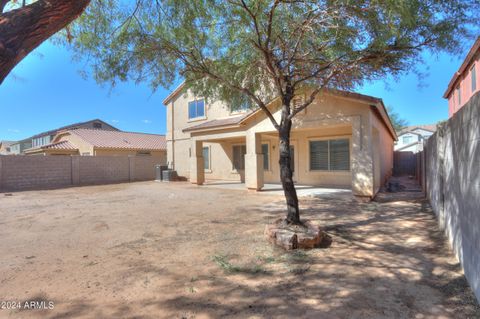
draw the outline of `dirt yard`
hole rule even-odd
[[[417,193],[398,194],[399,201],[390,195],[380,195],[380,202],[360,204],[351,199],[302,199],[303,216],[321,223],[334,241],[329,248],[286,253],[269,245],[263,238],[264,225],[283,215],[283,201],[282,197],[248,193],[244,191],[199,188],[187,183],[162,183],[147,182],[140,183],[15,193],[0,195],[0,301],[20,302],[23,309],[25,301],[53,302],[53,309],[27,310],[0,309],[0,318],[313,318],[480,318],[480,309],[426,202],[412,197]]]

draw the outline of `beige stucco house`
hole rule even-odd
[[[291,134],[294,178],[297,183],[306,185],[351,188],[355,195],[372,197],[391,174],[393,166],[393,147],[396,135],[381,99],[354,93],[339,91],[324,91],[306,110],[296,116]],[[207,103],[204,99],[195,96],[189,91],[184,91],[184,85],[181,85],[163,101],[167,108],[167,159],[169,166],[193,183],[202,184],[207,180],[224,180],[244,182],[247,188],[259,190],[267,183],[280,183],[277,133],[269,119],[259,110],[242,110],[234,112],[222,102]],[[268,106],[276,118],[280,119],[279,100],[274,100]],[[302,99],[301,95],[296,99]]]
[[[164,135],[128,132],[110,130],[90,129],[79,129],[67,130],[58,132],[50,144],[44,145],[38,147],[25,150],[25,155],[71,155],[94,156],[153,156],[161,158],[161,163],[166,163],[166,141]]]

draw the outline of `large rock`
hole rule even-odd
[[[302,225],[287,225],[283,219],[278,219],[272,224],[266,225],[264,233],[269,241],[287,250],[298,249],[309,249],[317,247],[320,247],[322,241],[325,235],[319,226],[309,221],[305,221]]]

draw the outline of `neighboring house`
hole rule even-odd
[[[355,93],[336,91],[324,91],[310,106],[295,117],[291,137],[292,167],[294,171],[294,180],[301,184],[352,188],[354,195],[372,197],[392,173],[393,163],[393,144],[396,139],[396,135],[381,99]],[[280,183],[278,144],[277,132],[262,110],[249,111],[245,109],[233,112],[221,102],[215,102],[207,105],[204,99],[194,96],[190,91],[185,92],[183,83],[164,100],[167,110],[167,155],[170,168],[175,169],[179,175],[188,178],[192,183],[203,184],[205,179],[214,180],[229,180],[245,182],[247,188],[260,190],[265,183]],[[268,104],[276,119],[280,118],[279,98]],[[298,95],[295,104],[304,99],[304,95]]]
[[[436,125],[419,125],[413,126],[406,127],[397,133],[398,137],[398,141],[395,143],[394,150],[397,151],[409,151],[415,153],[423,150],[423,141],[428,139],[436,130]]]
[[[36,148],[41,146],[46,145],[51,143],[58,132],[62,131],[75,129],[82,128],[89,129],[87,128],[102,130],[107,130],[120,131],[116,128],[99,119],[95,119],[84,122],[76,123],[58,128],[53,130],[48,131],[37,134],[31,137],[32,143],[31,147]]]
[[[66,130],[81,128],[88,128],[100,130],[105,130],[118,131],[120,130],[99,119],[95,119],[84,122],[76,123],[58,128],[56,129],[40,133],[33,136],[17,142],[11,144],[11,153],[17,155],[25,153],[25,150],[32,148],[37,148],[51,143],[58,132]]]
[[[12,143],[16,143],[12,141],[0,141],[0,155],[10,155],[11,153],[11,149],[10,147]]]
[[[26,139],[15,142],[10,145],[10,151],[12,155],[16,155],[23,154],[25,150],[31,148],[32,146],[32,141],[31,137]]]
[[[474,94],[476,92],[480,90],[480,38],[479,36],[470,50],[460,68],[453,76],[443,96],[444,98],[448,99],[449,111],[449,117],[452,117],[459,109],[465,105]]]
[[[117,131],[109,130],[87,129],[77,129],[61,131],[56,135],[50,144],[30,149],[25,151],[25,155],[67,155],[100,156],[104,155],[113,156],[128,155],[141,156],[154,156],[163,158],[162,163],[166,163],[166,141],[164,135],[160,135]]]

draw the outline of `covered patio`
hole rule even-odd
[[[352,198],[353,194],[351,189],[344,188],[326,187],[296,184],[297,195],[300,197],[331,198],[335,198],[339,199],[342,198],[347,199]],[[246,189],[245,183],[237,181],[221,180],[207,180],[202,186],[208,188],[231,190],[245,191]],[[282,185],[277,183],[266,183],[261,190],[256,193],[267,195],[276,195],[283,196],[283,192]]]

